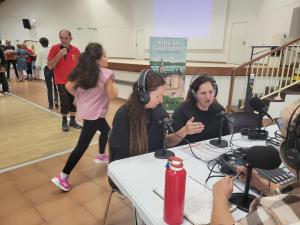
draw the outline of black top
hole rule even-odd
[[[0,50],[0,68],[3,67],[5,67],[6,63],[3,49],[1,47]]]
[[[128,106],[125,104],[119,108],[114,117],[110,137],[110,149],[111,153],[110,158],[111,161],[130,157],[129,148],[130,132],[129,115]],[[147,115],[148,121],[147,119],[148,139],[148,152],[153,152],[162,148],[163,148],[163,130],[160,126],[159,123],[153,120],[152,109],[147,109]]]
[[[15,50],[15,47],[12,45],[8,46],[6,46],[5,45],[4,50]]]
[[[193,104],[189,102],[184,102],[176,108],[172,116],[172,124],[175,131],[177,131],[186,125],[187,121],[194,116],[194,122],[200,122],[204,124],[204,130],[200,133],[195,134],[191,135],[188,135],[184,138],[186,139],[191,142],[191,143],[214,138],[218,137],[220,124],[219,120],[216,115],[208,111],[203,111],[201,110]],[[228,123],[226,120],[223,124],[223,128],[222,135],[227,135],[230,133]],[[177,145],[188,144],[183,141]],[[212,103],[215,104],[220,104],[218,103]]]

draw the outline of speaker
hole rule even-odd
[[[29,29],[30,31],[31,27],[30,20],[28,19],[22,19],[23,25],[23,26],[25,29]]]

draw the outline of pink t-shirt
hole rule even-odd
[[[98,83],[96,87],[88,89],[83,89],[79,87],[76,89],[76,93],[75,97],[74,102],[77,108],[77,114],[81,119],[90,120],[95,120],[99,118],[104,118],[108,112],[109,102],[109,98],[105,88],[105,84],[107,80],[114,76],[113,71],[105,68],[101,68],[99,75]]]

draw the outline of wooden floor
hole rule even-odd
[[[51,178],[61,171],[69,154],[65,154],[23,167],[6,172],[0,174],[0,225],[98,225],[103,224],[103,220],[104,212],[110,189],[107,180],[107,164],[95,164],[93,160],[98,150],[98,145],[91,145],[72,173],[69,179],[74,188],[68,193],[64,193],[57,189],[50,181]],[[46,88],[44,81],[34,81],[19,83],[12,80],[10,82],[11,92],[26,99],[47,108]],[[108,224],[125,225],[132,225],[132,211],[130,201],[121,199],[117,194],[114,194],[109,211]],[[123,102],[118,100],[113,102],[108,119],[110,124],[115,111]],[[1,129],[1,136],[3,133],[3,129]],[[2,96],[5,98],[12,96]],[[22,142],[18,144],[22,147]]]

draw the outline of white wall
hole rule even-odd
[[[136,54],[136,29],[140,29],[145,31],[145,52],[144,57],[149,59],[149,39],[152,21],[153,0],[50,0],[22,0],[22,4],[19,0],[7,0],[0,4],[0,39],[4,39],[18,40],[22,41],[27,39],[36,40],[42,36],[47,36],[50,40],[51,44],[58,42],[58,31],[63,28],[69,28],[73,33],[74,38],[73,43],[82,49],[90,41],[99,41],[104,45],[110,57],[116,57],[135,58]],[[194,42],[188,46],[187,56],[188,60],[199,61],[216,61],[227,62],[230,49],[231,32],[233,23],[242,22],[248,22],[249,26],[247,34],[247,44],[271,44],[273,35],[289,32],[293,8],[300,6],[300,0],[226,0],[227,4],[224,9],[227,13],[225,20],[225,31],[221,29],[219,34],[222,40],[223,46],[212,49],[203,48],[203,43]],[[29,30],[23,28],[21,20],[23,18],[36,19],[36,28]],[[246,58],[250,58],[247,56],[240,56]]]
[[[82,51],[83,46],[90,41],[97,41],[102,43],[107,50],[109,56],[118,57],[135,57],[135,43],[133,37],[131,13],[131,0],[122,1],[116,0],[50,0],[22,0],[22,3],[18,0],[9,0],[0,4],[0,35],[1,39],[10,39],[15,43],[17,39],[21,42],[28,39],[31,40],[37,40],[44,35],[49,38],[51,44],[58,42],[58,31],[63,28],[69,29],[73,34],[73,44],[80,46]],[[24,29],[21,18],[36,19],[36,27],[30,30]]]

